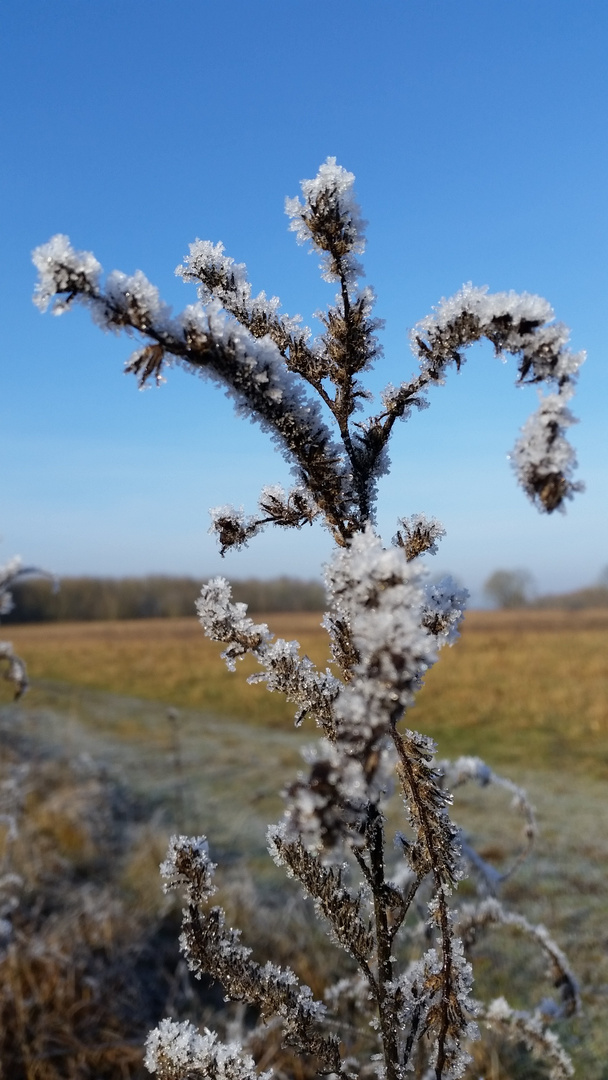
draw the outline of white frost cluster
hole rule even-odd
[[[31,256],[39,274],[39,279],[35,289],[34,302],[44,313],[55,295],[62,292],[83,291],[90,295],[97,294],[102,267],[91,252],[75,251],[66,235],[56,234],[46,243],[36,248]],[[67,301],[57,300],[53,307],[53,314],[60,314],[68,307]]]
[[[247,329],[224,313],[218,301],[212,301],[205,308],[201,304],[189,305],[181,315],[180,322],[186,339],[191,336],[210,339],[219,346],[224,345],[235,353],[236,366],[226,390],[227,394],[234,397],[238,407],[246,414],[251,413],[251,402],[240,391],[247,391],[251,383],[275,405],[292,402],[297,409],[301,403],[302,395],[301,388],[286,369],[278,348],[270,338],[255,339]],[[316,412],[316,403],[310,406]],[[209,374],[215,374],[213,367]]]
[[[459,627],[463,617],[469,597],[469,593],[467,589],[458,585],[450,575],[446,575],[438,582],[426,584],[424,588],[425,596],[422,618],[422,623],[435,637],[440,646],[447,644],[452,645],[459,635]]]
[[[403,547],[409,560],[421,554],[426,553],[433,555],[437,553],[439,541],[446,535],[446,530],[437,518],[428,516],[422,513],[418,513],[398,519],[399,531],[393,539],[393,543]]]
[[[198,295],[205,304],[218,297],[221,301],[229,286],[231,299],[244,304],[251,299],[251,286],[248,280],[247,269],[244,263],[237,264],[234,259],[224,254],[224,246],[221,242],[214,245],[211,241],[203,241],[197,238],[195,242],[189,245],[190,253],[175,270],[176,275],[187,282],[194,281],[198,282]],[[205,279],[210,280],[208,285]]]
[[[248,683],[265,682],[267,688],[270,692],[277,691],[285,694],[288,700],[298,702],[299,708],[295,718],[296,727],[300,725],[305,715],[309,712],[313,713],[318,723],[323,727],[323,717],[319,715],[319,705],[324,704],[326,709],[330,710],[342,684],[329,670],[320,673],[308,656],[300,657],[300,645],[296,640],[289,641],[280,638],[256,652],[258,660],[264,665],[265,671],[248,676]]]
[[[196,607],[201,624],[207,636],[216,641],[229,643],[230,647],[222,655],[229,669],[235,671],[235,659],[242,659],[246,653],[272,641],[273,635],[269,630],[267,624],[256,624],[247,615],[247,605],[243,603],[233,604],[230,584],[224,577],[216,577],[202,587],[200,596],[196,603]]]
[[[325,573],[334,616],[348,625],[358,656],[350,681],[340,689],[332,707],[336,731],[330,740],[322,740],[316,749],[308,753],[309,775],[290,787],[286,821],[290,836],[300,835],[309,849],[328,851],[344,842],[358,843],[357,830],[359,819],[368,803],[377,804],[386,793],[395,764],[388,735],[412,701],[424,673],[437,657],[437,641],[422,625],[425,595],[422,585],[424,571],[419,562],[408,563],[400,549],[385,549],[371,526],[355,536],[348,547],[339,551]]]
[[[260,531],[261,525],[253,515],[246,515],[243,507],[237,508],[228,504],[210,508],[209,512],[211,523],[208,532],[217,537],[222,556],[227,548],[239,550],[253,537]]]
[[[447,366],[464,362],[463,351],[468,345],[485,337],[493,344],[497,354],[511,353],[519,355],[518,383],[547,383],[557,386],[557,392],[541,399],[541,406],[526,424],[511,456],[517,476],[526,493],[541,511],[551,512],[564,507],[564,502],[583,486],[572,482],[571,476],[576,464],[575,454],[565,437],[565,431],[575,421],[567,406],[585,353],[574,354],[567,347],[569,332],[562,324],[552,322],[553,311],[546,301],[530,294],[502,293],[495,294],[467,285],[451,299],[442,301],[434,314],[421,321],[412,332],[412,348],[420,363],[421,375],[410,384],[403,384],[401,391],[405,399],[417,398],[431,382],[443,383]]]
[[[339,696],[337,707],[346,722],[367,724],[367,718],[410,705],[421,676],[437,660],[437,644],[422,625],[422,614],[425,604],[425,595],[422,583],[425,571],[417,562],[407,564],[400,550],[384,547],[370,525],[364,532],[355,536],[349,547],[340,551],[326,571],[326,584],[336,610],[347,618],[361,658],[353,680]]]
[[[353,284],[362,273],[362,268],[354,256],[365,251],[365,232],[366,222],[362,219],[359,207],[354,195],[354,175],[336,163],[336,157],[328,157],[321,166],[315,178],[301,182],[304,203],[297,197],[285,199],[285,212],[291,219],[290,229],[295,232],[298,243],[303,244],[312,239],[313,247],[328,250],[323,243],[323,233],[316,228],[318,217],[329,210],[330,215],[341,222],[341,240],[343,247],[343,269],[348,283]],[[321,264],[323,279],[330,282],[339,280],[333,255],[328,252]]]
[[[101,266],[91,252],[74,250],[68,236],[57,234],[34,251],[32,257],[39,274],[33,301],[44,312],[57,294],[68,294],[63,298],[58,298],[53,305],[53,314],[60,314],[66,310],[74,298],[85,299],[90,305],[94,319],[103,329],[118,329],[125,326],[125,315],[132,324],[144,332],[152,327],[157,329],[170,323],[170,308],[162,302],[157,288],[150,283],[141,270],[130,276],[116,270],[107,276],[105,294],[101,295],[100,284]]]
[[[224,244],[197,239],[190,247],[190,252],[174,272],[186,282],[197,282],[199,299],[206,305],[218,301],[228,311],[245,315],[252,324],[264,319],[269,323],[278,323],[286,333],[294,336],[299,340],[306,341],[310,332],[301,326],[301,317],[279,315],[280,299],[276,296],[268,298],[263,290],[253,298],[246,265],[224,255]]]
[[[278,526],[300,528],[306,523],[310,523],[320,515],[321,511],[310,493],[300,484],[293,487],[287,493],[281,484],[264,485],[259,497],[258,504],[261,518],[245,514],[243,507],[236,508],[228,504],[212,508],[210,512],[211,520],[210,533],[215,534],[219,542],[222,556],[228,548],[239,549],[270,523]]]
[[[170,309],[161,301],[157,290],[140,271],[130,277],[117,271],[109,275],[105,294],[99,288],[100,265],[90,252],[75,252],[66,236],[57,236],[34,252],[33,260],[40,273],[34,300],[43,311],[55,294],[67,294],[57,299],[53,310],[59,314],[76,298],[88,305],[96,322],[105,329],[134,328],[148,334],[159,343],[163,358],[176,356],[218,381],[235,401],[237,412],[255,420],[277,441],[293,467],[302,446],[321,446],[343,482],[345,496],[352,497],[342,455],[323,417],[320,402],[307,397],[303,380],[289,370],[279,349],[270,336],[257,337],[236,319],[227,316],[217,298],[204,308],[201,304],[191,305],[176,319],[170,319]]]
[[[216,867],[209,857],[208,843],[205,836],[190,837],[173,835],[170,840],[169,846],[165,860],[160,864],[160,872],[165,881],[164,889],[165,893],[178,888],[184,888],[189,901],[204,902],[216,891],[213,882],[213,877]]]
[[[260,496],[258,500],[258,504],[262,510],[265,503],[276,501],[284,504],[287,503],[289,496],[282,484],[275,483],[264,485],[260,492]],[[310,499],[309,494],[303,486],[299,486],[297,490],[301,495],[303,499]]]
[[[567,405],[571,393],[568,388],[541,398],[540,408],[525,422],[520,437],[509,456],[513,468],[522,487],[531,500],[537,504],[541,510],[550,509],[542,495],[546,484],[551,484],[552,478],[556,478],[563,498],[572,498],[573,493],[584,489],[582,482],[572,483],[570,478],[577,464],[575,452],[565,436],[566,429],[577,422]]]
[[[438,329],[444,329],[452,323],[466,310],[478,318],[481,324],[486,325],[496,318],[508,314],[516,324],[523,320],[536,323],[543,323],[553,319],[554,313],[550,304],[542,297],[524,292],[519,294],[514,291],[490,294],[488,286],[476,287],[469,282],[450,298],[442,298],[431,314],[418,322],[412,334],[431,333]]]
[[[548,1077],[552,1080],[566,1080],[575,1074],[571,1060],[560,1044],[556,1035],[545,1026],[543,1013],[539,1010],[532,1013],[521,1010],[514,1010],[502,996],[493,1000],[484,1012],[483,1019],[491,1026],[497,1026],[524,1042],[530,1051],[549,1068]]]
[[[323,418],[320,403],[307,397],[302,379],[288,369],[278,347],[269,336],[256,338],[236,320],[225,315],[218,304],[203,308],[201,303],[187,307],[179,320],[182,335],[186,340],[199,338],[211,341],[235,357],[228,377],[222,364],[215,366],[211,360],[205,372],[221,381],[226,391],[235,401],[237,413],[254,419],[281,444],[281,448],[290,451],[292,442],[306,440],[325,446],[327,455],[338,463],[343,457]]]
[[[387,988],[395,998],[400,1025],[406,1034],[411,1028],[421,1031],[433,1024],[437,1025],[437,1015],[443,987],[443,956],[433,946],[418,960],[410,963],[406,971]],[[452,991],[462,1013],[462,1020],[455,1030],[449,1032],[445,1041],[446,1060],[442,1074],[448,1080],[456,1080],[463,1076],[471,1059],[466,1047],[468,1043],[479,1038],[479,1029],[473,1018],[476,1012],[476,1005],[471,995],[473,980],[472,966],[465,958],[462,943],[458,937],[451,938],[451,969]],[[413,1068],[413,1062],[409,1062],[409,1068]],[[437,1043],[433,1053],[437,1054]]]
[[[105,302],[99,302],[93,309],[94,316],[98,324],[104,329],[121,329],[125,315],[143,332],[151,328],[157,331],[170,326],[171,310],[161,299],[158,288],[152,284],[141,270],[137,270],[133,275],[128,275],[116,269],[107,276],[105,288]]]
[[[273,1072],[269,1071],[258,1074],[252,1056],[243,1053],[239,1044],[223,1044],[216,1034],[206,1029],[203,1036],[189,1021],[177,1023],[169,1019],[165,1019],[147,1036],[145,1066],[150,1073],[158,1072],[160,1077],[169,1079],[188,1076],[212,1077],[216,1080],[270,1080]]]
[[[574,354],[566,348],[570,333],[563,324],[553,323],[554,313],[547,301],[537,295],[509,292],[490,294],[487,287],[475,288],[469,283],[451,298],[443,299],[432,314],[418,323],[411,334],[412,347],[423,369],[435,366],[438,360],[433,348],[438,343],[448,342],[453,347],[463,346],[486,335],[495,345],[498,352],[521,353],[520,377],[522,381],[529,375],[536,381],[552,380],[560,384],[575,377],[584,358],[584,353]],[[449,333],[460,327],[463,340],[449,340]]]
[[[394,755],[384,733],[374,733],[370,726],[371,735],[368,755],[361,752],[361,746],[352,747],[347,733],[342,732],[346,737],[335,742],[322,738],[316,746],[307,748],[303,754],[310,771],[306,778],[302,775],[287,791],[288,798],[284,818],[280,826],[288,840],[300,840],[309,851],[319,853],[332,859],[335,853],[342,856],[344,844],[356,847],[364,843],[360,828],[369,804],[377,804],[389,793],[394,774]]]
[[[207,636],[228,646],[222,655],[229,670],[235,670],[237,660],[249,653],[253,655],[264,670],[249,677],[250,683],[264,681],[270,691],[279,691],[299,706],[295,720],[298,725],[309,711],[313,713],[318,724],[322,727],[331,726],[331,707],[341,684],[329,670],[320,673],[307,656],[300,657],[298,641],[275,640],[266,623],[255,623],[247,616],[247,605],[240,603],[232,604],[230,585],[225,578],[219,577],[209,581],[201,590],[201,595],[196,605],[200,620]]]
[[[270,521],[279,526],[300,528],[306,523],[310,523],[322,513],[311,494],[304,485],[298,484],[287,491],[279,484],[271,484],[263,487],[258,500],[258,505],[261,513],[267,516],[261,524],[266,524]]]

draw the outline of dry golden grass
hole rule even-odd
[[[0,729],[0,779],[4,811],[14,818],[16,836],[4,818],[0,841],[0,895],[13,899],[12,936],[0,951],[0,1077],[4,1080],[134,1080],[142,1075],[142,1039],[160,1010],[178,960],[176,949],[163,950],[160,933],[162,905],[158,890],[155,910],[136,909],[117,881],[122,869],[130,863],[130,842],[125,803],[113,782],[90,762],[72,761],[57,748],[33,744],[3,723]]]
[[[439,664],[430,672],[411,719],[413,725],[437,738],[441,754],[475,753],[503,766],[518,763],[537,767],[564,768],[608,777],[608,610],[569,612],[555,611],[472,612],[467,615],[461,640],[451,649],[444,649]],[[249,658],[239,665],[236,675],[228,672],[219,657],[222,648],[206,639],[196,619],[174,619],[13,627],[10,635],[16,650],[27,659],[31,679],[61,681],[77,686],[212,712],[287,730],[294,710],[278,695],[269,695],[263,686],[248,686],[246,676],[257,668]],[[277,635],[300,640],[303,652],[324,668],[327,662],[327,639],[318,614],[273,614],[265,618]]]
[[[411,718],[412,724],[437,738],[442,754],[474,753],[506,768],[515,764],[525,767],[555,769],[608,778],[608,611],[566,613],[558,611],[528,612],[472,612],[467,616],[461,640],[451,649],[444,649],[439,663],[430,672]]]
[[[181,800],[189,809],[185,829],[208,832],[217,858],[239,882],[232,901],[237,922],[252,920],[255,901],[245,903],[242,885],[243,856],[264,892],[277,889],[277,873],[265,854],[264,825],[281,814],[279,789],[298,768],[298,748],[312,737],[310,722],[300,736],[292,728],[293,708],[263,688],[246,685],[247,662],[231,675],[219,658],[220,648],[206,639],[195,619],[10,628],[14,647],[26,657],[34,685],[22,705],[9,706],[11,721],[35,739],[45,737],[74,756],[84,750],[106,761],[165,815],[179,815]],[[605,1025],[608,964],[605,954],[606,882],[608,819],[603,781],[608,773],[608,612],[469,612],[460,642],[443,652],[411,714],[410,724],[437,737],[440,754],[478,753],[494,767],[528,787],[539,814],[541,833],[537,855],[506,888],[506,900],[535,922],[543,921],[568,953],[584,988],[585,1015],[565,1024],[564,1037],[582,1079],[607,1080],[608,1032]],[[62,863],[87,881],[97,873],[101,792],[94,778],[78,784],[72,795],[60,785],[27,798],[28,841],[58,873]],[[159,917],[151,898],[158,895],[159,829],[153,824],[138,832],[114,882],[125,910],[142,925]],[[511,823],[506,801],[474,788],[458,793],[454,814],[489,858],[505,859],[517,846],[517,822]],[[521,944],[490,939],[480,950],[477,969],[480,989],[527,1003],[534,963]],[[332,962],[333,952],[320,943],[307,948],[311,926],[302,924],[300,909],[293,908],[294,927],[279,938],[278,949],[312,981]],[[317,615],[268,615],[267,620],[278,635],[300,639],[304,651],[322,667],[326,662],[326,639]],[[537,1076],[527,1058],[496,1043],[479,1062],[479,1074],[507,1080],[530,1080]],[[59,1059],[45,1057],[47,1072],[21,1072],[23,1077],[105,1075],[92,1056],[78,1073],[77,1060],[84,1044],[95,1054],[91,1026],[70,1059],[74,1072],[52,1072]],[[107,1045],[124,1045],[124,1075],[130,1076],[137,1056],[122,1023],[110,1018],[105,1023],[118,1023]],[[78,979],[74,991],[57,986],[56,999],[86,1018],[87,1008]],[[178,740],[182,761],[178,771],[164,703],[180,706]],[[25,1001],[32,974],[16,969],[9,975]],[[272,929],[278,909],[289,905],[276,893]],[[67,963],[61,978],[69,981],[74,966]],[[261,926],[251,936],[267,943]],[[119,939],[122,916],[118,917],[113,940]]]
[[[260,723],[277,724],[290,716],[290,710],[277,695],[269,696],[263,687],[246,685],[246,675],[258,668],[249,658],[239,665],[238,677],[231,674],[220,659],[221,647],[206,639],[197,619],[180,619],[48,624],[10,628],[10,637],[17,652],[26,658],[32,680],[59,680],[90,689],[97,689],[175,705],[212,711],[218,714],[250,718]],[[268,620],[278,635],[299,638],[304,652],[317,662],[325,664],[326,635],[319,626],[321,615],[305,614],[261,616],[256,621]]]
[[[60,728],[31,726],[27,710],[0,710],[0,905],[13,896],[12,937],[0,941],[0,1080],[140,1080],[149,1075],[142,1065],[146,1032],[167,1014],[223,1029],[233,1015],[224,1005],[221,988],[190,980],[178,950],[181,899],[163,895],[158,867],[166,852],[169,833],[175,829],[170,798],[159,806],[137,799],[102,766],[93,761],[73,737],[62,744]],[[232,861],[226,872],[219,870],[220,897],[230,920],[245,926],[258,955],[295,967],[318,994],[329,980],[334,960],[311,910],[296,896],[270,895],[271,907],[265,911],[246,872]],[[301,1078],[314,1075],[281,1053],[271,1038],[259,1051],[267,1065],[289,1064],[289,1075]],[[173,764],[160,752],[158,763],[167,774]],[[232,802],[223,784],[226,806]]]

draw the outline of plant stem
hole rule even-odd
[[[376,805],[372,805],[369,810],[368,823],[368,843],[370,855],[373,890],[377,953],[377,998],[387,1080],[397,1080],[398,1072],[398,1055],[396,1021],[394,1010],[391,1006],[392,997],[386,989],[393,979],[393,962],[391,958],[392,939],[388,921],[385,893],[382,816]]]

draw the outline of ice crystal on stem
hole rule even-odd
[[[494,895],[502,883],[515,872],[531,853],[538,832],[535,811],[525,791],[509,779],[495,773],[479,757],[463,756],[453,761],[438,761],[437,767],[441,773],[442,785],[452,792],[467,782],[475,781],[481,787],[495,786],[507,792],[511,797],[511,809],[524,819],[522,848],[509,867],[501,872],[493,865],[489,863],[470,845],[461,831],[459,841],[463,855],[471,870],[478,876],[477,887],[480,896],[487,892]]]
[[[527,421],[511,454],[511,462],[521,485],[531,500],[542,511],[550,512],[556,509],[564,509],[565,499],[572,499],[575,493],[584,490],[583,482],[572,482],[572,473],[577,464],[574,450],[568,442],[565,433],[568,427],[577,422],[567,406],[573,390],[569,387],[541,399],[540,407]]]
[[[179,1080],[186,1075],[191,1080],[212,1077],[216,1080],[270,1080],[272,1072],[257,1073],[252,1056],[242,1053],[239,1046],[222,1044],[216,1034],[206,1030],[202,1036],[190,1022],[178,1023],[165,1019],[147,1038],[145,1064],[150,1073],[157,1073],[159,1080]]]
[[[215,892],[213,877],[216,865],[209,860],[207,837],[172,836],[166,858],[159,868],[165,880],[165,892],[183,887],[187,901],[198,903],[208,900]]]
[[[294,703],[297,725],[309,716],[321,730],[321,739],[306,751],[304,771],[286,787],[284,819],[268,831],[269,852],[311,898],[331,940],[349,955],[354,974],[327,988],[324,1005],[290,969],[256,963],[220,907],[210,907],[214,869],[205,838],[174,837],[162,868],[168,887],[186,892],[181,946],[195,975],[210,974],[231,998],[251,1005],[262,1024],[279,1025],[284,1043],[311,1058],[318,1073],[387,1080],[455,1080],[468,1070],[468,1045],[477,1035],[476,1020],[524,1038],[558,1076],[568,1075],[568,1062],[545,1021],[576,1006],[577,986],[558,947],[541,928],[507,912],[494,896],[503,880],[528,853],[536,831],[533,811],[523,792],[473,757],[438,765],[433,739],[409,726],[416,693],[443,646],[455,642],[468,593],[450,578],[427,581],[424,555],[434,555],[445,530],[436,519],[417,513],[399,519],[392,546],[385,546],[376,527],[377,480],[389,469],[388,446],[395,422],[428,405],[428,391],[464,365],[467,346],[486,338],[500,357],[517,357],[517,385],[530,383],[548,390],[512,452],[515,476],[537,508],[551,514],[583,486],[573,480],[575,456],[566,435],[574,420],[568,406],[582,358],[568,349],[568,333],[545,300],[527,294],[497,293],[467,285],[415,326],[410,339],[418,370],[408,381],[385,387],[377,413],[361,376],[382,356],[372,288],[360,288],[366,234],[350,173],[330,157],[285,206],[298,240],[320,255],[323,278],[339,287],[333,302],[319,316],[323,331],[315,341],[297,316],[282,314],[278,297],[253,294],[246,267],[226,254],[222,244],[197,240],[176,273],[198,289],[198,301],[174,317],[144,275],[115,272],[102,283],[101,268],[91,253],[74,251],[66,237],[56,236],[33,254],[40,275],[35,301],[60,313],[79,301],[102,328],[139,334],[143,340],[126,367],[140,383],[161,382],[171,362],[210,377],[233,397],[237,413],[253,419],[274,439],[296,477],[290,491],[274,483],[263,486],[255,514],[227,504],[212,510],[212,526],[222,553],[245,545],[269,525],[299,529],[318,520],[327,527],[337,546],[326,572],[329,607],[324,619],[333,669],[319,670],[294,641],[276,640],[266,624],[253,622],[221,576],[204,585],[197,606],[204,633],[225,646],[223,657],[231,670],[247,655],[260,666],[252,677]],[[479,934],[497,926],[528,935],[546,955],[562,1001],[524,1015],[498,999],[486,1007],[473,1000],[471,960]],[[478,855],[451,818],[452,789],[470,780],[508,790],[524,820],[524,845],[513,865],[502,874]],[[245,1050],[166,1019],[148,1039],[147,1067],[167,1080],[209,1075],[220,1080],[254,1080],[256,1066]],[[395,786],[402,800],[406,827],[397,837],[398,864],[391,859],[385,806]],[[480,902],[458,908],[453,895],[468,868]]]
[[[393,538],[393,543],[404,549],[408,562],[426,552],[433,555],[437,553],[439,541],[447,532],[436,518],[428,518],[423,514],[417,514],[407,518],[399,519],[400,528]]]
[[[363,253],[365,249],[364,222],[354,195],[354,175],[335,163],[337,159],[329,157],[320,168],[316,178],[302,182],[303,204],[298,197],[286,199],[286,212],[291,219],[290,227],[295,233],[299,243],[312,242],[312,248],[324,253],[322,262],[323,278],[329,282],[340,281],[343,274],[350,284],[362,273],[362,268],[353,255]]]

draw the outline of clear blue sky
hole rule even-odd
[[[67,233],[76,247],[93,250],[106,270],[141,268],[176,308],[194,301],[195,293],[172,274],[195,237],[223,241],[228,254],[247,263],[254,287],[281,296],[285,311],[310,316],[333,298],[334,287],[320,281],[316,258],[295,245],[282,204],[329,154],[355,173],[362,212],[368,221],[367,280],[379,294],[377,313],[386,320],[384,366],[371,381],[375,388],[413,373],[406,330],[465,281],[544,294],[573,332],[573,346],[589,351],[574,407],[581,424],[572,433],[587,490],[563,515],[539,516],[516,486],[506,456],[535,401],[534,389],[514,389],[514,363],[503,365],[481,349],[433,395],[431,409],[398,426],[392,447],[393,471],[381,486],[380,526],[388,541],[398,515],[421,511],[440,517],[449,533],[431,568],[452,571],[478,595],[481,582],[497,567],[527,567],[543,592],[589,583],[608,562],[607,316],[608,286],[608,6],[605,0],[238,0],[223,4],[201,0],[22,0],[4,5],[0,14],[2,102],[2,341],[0,559],[15,553],[63,574],[224,573],[230,576],[318,575],[330,543],[320,527],[300,533],[274,531],[254,540],[248,550],[221,560],[208,530],[208,507],[229,501],[253,511],[261,484],[288,480],[288,470],[259,429],[235,418],[228,402],[212,385],[175,369],[162,389],[141,393],[121,369],[132,348],[128,340],[103,334],[78,310],[60,319],[40,315],[30,302],[35,278],[29,252],[56,232]]]

